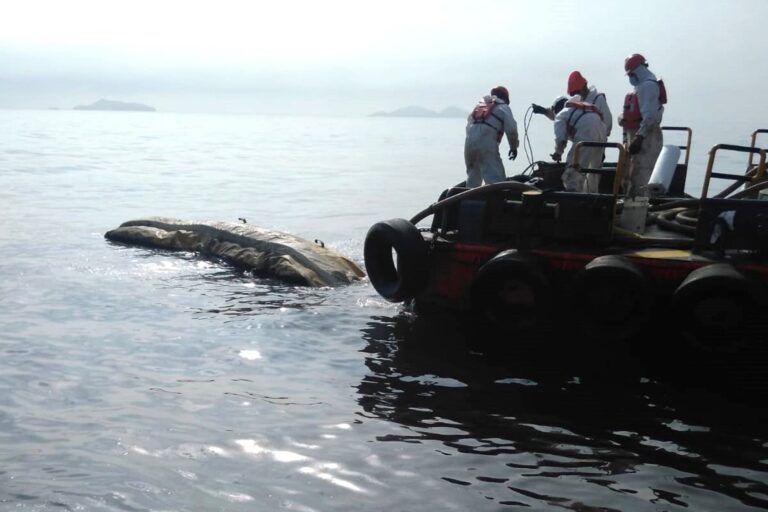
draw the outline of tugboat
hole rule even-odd
[[[580,171],[601,173],[601,193],[563,192],[555,164],[540,162],[534,173],[471,189],[459,185],[442,191],[437,201],[408,220],[398,218],[375,223],[367,233],[363,257],[372,285],[387,301],[408,303],[417,311],[435,309],[469,313],[473,319],[517,336],[546,326],[580,331],[582,335],[605,340],[636,338],[660,325],[693,339],[717,344],[737,340],[758,340],[765,337],[764,307],[768,301],[768,201],[761,199],[767,191],[765,150],[755,147],[757,130],[750,146],[720,144],[711,148],[700,198],[684,194],[691,137],[690,128],[668,127],[689,132],[684,163],[675,165],[668,192],[649,199],[625,197],[620,191],[628,157],[621,143],[577,143],[574,162],[583,146],[618,150],[618,162]],[[748,153],[750,158],[746,173],[713,172],[716,154],[722,151]],[[716,179],[733,181],[722,192],[709,197],[710,183]],[[431,215],[429,227],[418,225]]]

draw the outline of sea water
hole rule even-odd
[[[523,345],[525,340],[495,340],[510,349],[500,354],[485,345],[473,325],[457,325],[454,318],[422,318],[380,298],[367,281],[336,289],[309,289],[256,278],[220,262],[189,254],[121,246],[107,242],[102,235],[126,220],[158,215],[187,219],[245,221],[323,241],[362,265],[362,243],[370,225],[384,219],[414,215],[463,178],[463,120],[225,116],[155,113],[39,111],[0,111],[0,426],[0,509],[9,510],[437,511],[442,510],[756,510],[768,507],[768,440],[765,402],[752,396],[761,383],[764,367],[719,365],[704,358],[616,346],[582,352],[579,339]],[[507,162],[509,175],[526,167],[519,161]]]

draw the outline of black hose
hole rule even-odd
[[[695,228],[698,222],[698,210],[692,209],[687,209],[675,215],[675,220],[681,224],[694,227]]]
[[[695,236],[698,219],[698,210],[701,200],[696,198],[689,199],[679,199],[653,205],[649,208],[649,212],[654,214],[654,220],[660,228],[692,236]],[[734,183],[712,198],[738,199],[764,189],[768,189],[768,180],[750,186],[738,192],[732,194],[732,192],[742,186],[742,182]],[[747,172],[747,176],[754,176],[757,168],[752,168]]]
[[[650,212],[662,211],[682,207],[698,207],[701,199],[695,198],[691,198],[689,199],[681,199],[673,200],[669,202],[650,206],[649,209]]]
[[[535,165],[540,162],[532,162],[523,170],[521,174],[525,174]]]
[[[514,181],[505,181],[469,189],[465,191],[432,204],[427,208],[418,213],[410,219],[410,222],[415,225],[425,218],[445,208],[465,199],[480,196],[499,191],[537,191],[541,190],[534,186]]]
[[[677,215],[683,211],[687,211],[685,209],[677,208],[667,211],[659,212],[656,221],[658,226],[668,230],[692,236],[694,236],[696,232],[696,227],[683,224],[676,220]]]

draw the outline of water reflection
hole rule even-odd
[[[768,507],[768,439],[764,427],[768,412],[759,390],[765,390],[765,379],[757,379],[753,370],[748,380],[726,378],[755,368],[749,357],[726,361],[703,354],[663,352],[665,358],[652,357],[635,346],[615,346],[605,350],[586,349],[575,340],[536,339],[501,349],[460,319],[440,317],[414,317],[404,313],[398,316],[373,318],[363,331],[368,372],[357,387],[358,401],[367,417],[385,419],[403,426],[403,433],[378,436],[380,442],[436,444],[435,450],[449,456],[465,456],[467,479],[444,475],[443,479],[461,486],[496,486],[484,495],[500,504],[525,505],[539,509],[544,505],[575,510],[657,510],[657,506],[731,510]],[[494,457],[480,464],[476,455]],[[479,465],[485,474],[472,470]]]
[[[192,310],[200,316],[223,315],[236,317],[262,315],[266,311],[307,310],[325,304],[330,289],[305,287],[286,284],[278,279],[255,274],[250,271],[238,268],[215,258],[210,258],[193,252],[129,247],[108,241],[116,250],[128,252],[134,267],[128,271],[136,275],[141,281],[157,282],[159,287],[184,292],[195,291],[212,302],[203,307],[191,306]]]
[[[277,279],[261,277],[246,271],[235,269],[226,269],[218,268],[216,272],[207,272],[192,278],[200,280],[192,288],[202,288],[204,295],[214,295],[220,304],[201,312],[214,313],[237,316],[249,315],[267,310],[289,309],[294,310],[306,310],[323,304],[327,297],[327,289],[306,287],[285,284]],[[190,288],[189,283],[185,283],[184,288]]]
[[[384,484],[378,480],[361,472],[349,470],[339,463],[335,462],[324,462],[298,452],[284,449],[272,449],[253,439],[238,439],[233,442],[247,455],[259,459],[266,459],[275,463],[292,464],[296,467],[296,471],[300,474],[312,477],[348,491],[361,494],[367,494],[371,492],[366,486],[382,488]],[[321,447],[299,443],[292,443],[295,448],[304,450],[317,451]]]

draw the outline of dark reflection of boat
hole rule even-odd
[[[498,483],[494,498],[501,503],[511,494],[541,504],[561,503],[566,509],[578,509],[577,504],[568,502],[565,482],[583,487],[578,493],[625,493],[640,501],[633,508],[598,508],[602,510],[650,510],[651,502],[700,509],[697,493],[708,492],[719,510],[740,510],[746,507],[768,507],[765,461],[768,457],[768,438],[763,427],[768,416],[764,400],[765,381],[732,379],[731,373],[744,370],[751,362],[740,360],[741,367],[717,366],[717,362],[706,357],[669,358],[665,363],[639,357],[628,344],[609,352],[587,352],[567,342],[543,340],[505,352],[485,352],[461,323],[445,318],[403,316],[373,318],[363,332],[368,372],[357,387],[358,400],[366,416],[400,424],[399,433],[380,436],[378,442],[436,443],[435,452],[455,456],[446,465],[462,464],[460,456],[467,456],[465,464],[477,469],[474,480],[445,479],[461,485]],[[476,456],[487,456],[488,472]]]

